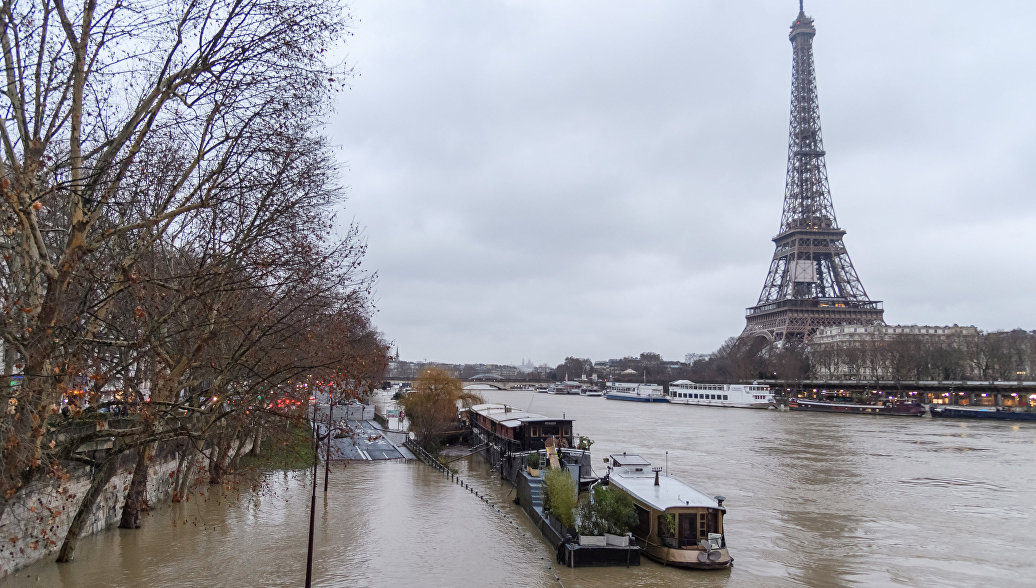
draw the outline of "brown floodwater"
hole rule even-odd
[[[551,549],[511,500],[514,492],[476,456],[456,461],[462,479],[490,498],[490,505],[422,463],[365,463],[333,468],[329,495],[318,492],[314,573],[316,586],[807,586],[1036,586],[1036,423],[986,423],[922,418],[813,414],[632,403],[585,397],[492,391],[486,397],[541,414],[576,418],[576,433],[592,437],[595,468],[604,473],[603,457],[616,452],[639,453],[710,495],[725,495],[727,540],[736,563],[730,571],[698,572],[667,568],[646,560],[636,568],[558,568]],[[19,570],[1,582],[6,586],[298,586],[304,582],[310,489],[308,474],[272,473],[264,491],[196,496],[187,504],[157,506],[138,531],[113,530],[82,539],[75,563],[58,565],[47,561]]]

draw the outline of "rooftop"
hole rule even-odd
[[[610,482],[657,510],[663,511],[669,508],[680,507],[697,507],[718,508],[717,500],[695,489],[679,479],[659,471],[659,486],[654,486],[655,472],[651,471],[649,462],[637,454],[611,455],[612,460],[618,467],[613,468],[609,476]]]

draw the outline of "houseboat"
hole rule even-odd
[[[665,394],[661,386],[653,384],[619,383],[608,383],[604,393],[606,399],[631,401],[642,402],[669,402],[669,398]]]
[[[942,406],[932,405],[930,411],[933,418],[960,418],[994,420],[1024,421],[1036,421],[1036,412],[1025,410],[1013,410],[1009,408],[999,407]]]
[[[604,395],[601,389],[595,386],[584,386],[580,391],[580,395],[584,396],[595,397],[600,397]]]
[[[769,386],[754,384],[749,385],[731,384],[700,384],[685,380],[677,380],[669,384],[669,403],[691,405],[764,409],[777,407],[774,398]]]
[[[498,448],[501,453],[509,453],[540,450],[544,449],[546,439],[556,437],[562,447],[573,447],[573,420],[569,419],[549,417],[528,412],[502,404],[481,404],[470,407],[467,412],[467,417],[477,444],[488,443]]]
[[[879,404],[866,404],[854,403],[851,398],[839,397],[826,397],[822,400],[810,400],[802,398],[789,398],[788,403],[788,409],[794,411],[804,411],[867,414],[902,416],[922,416],[928,411],[921,403],[905,400],[895,400]]]
[[[709,497],[680,480],[662,472],[662,468],[653,466],[640,455],[624,454],[609,456],[609,484],[632,497],[639,523],[632,530],[640,545],[643,554],[665,565],[698,569],[721,569],[730,567],[733,562],[725,541],[723,496]]]

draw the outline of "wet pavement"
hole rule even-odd
[[[335,407],[334,418],[335,425],[331,441],[330,456],[331,461],[361,461],[407,459],[415,458],[403,445],[408,433],[404,431],[396,431],[383,428],[373,420],[373,406],[355,405],[347,407]],[[318,430],[323,436],[327,420],[326,407],[318,411]],[[321,460],[326,456],[326,449],[322,447]]]

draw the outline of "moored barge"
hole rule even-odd
[[[820,400],[809,400],[801,398],[789,398],[788,403],[788,409],[794,411],[805,411],[820,412],[866,414],[901,416],[923,416],[926,412],[925,407],[919,403],[908,401],[893,401],[882,404],[862,404],[847,402]]]
[[[986,407],[944,406],[931,406],[931,416],[937,418],[960,418],[994,420],[1023,421],[1036,421],[1036,412],[1026,411],[1028,410],[1016,411],[1008,408]]]

